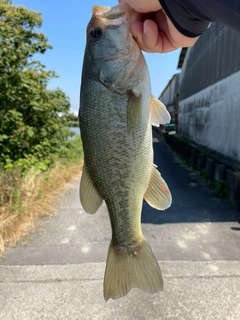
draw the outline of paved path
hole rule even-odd
[[[105,205],[95,215],[87,215],[80,206],[78,198],[79,179],[70,184],[59,200],[57,215],[44,219],[41,231],[30,235],[26,245],[7,250],[6,255],[0,259],[0,319],[9,320],[51,320],[113,320],[117,319],[126,320],[142,319],[151,320],[198,320],[240,320],[240,214],[233,210],[228,202],[214,198],[211,190],[191,171],[181,166],[169,148],[164,142],[154,138],[155,161],[172,191],[173,201],[171,208],[163,212],[158,212],[144,203],[142,218],[143,233],[149,241],[161,267],[164,278],[165,288],[163,292],[154,295],[146,294],[135,288],[125,297],[116,301],[110,300],[106,303],[103,298],[102,289],[106,256],[111,232]]]

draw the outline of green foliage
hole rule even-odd
[[[72,122],[70,121],[74,122],[78,122],[78,117],[74,114],[70,112],[69,113],[65,115],[67,121]]]
[[[74,114],[70,112],[65,115],[65,119],[67,122],[67,126],[70,127],[79,127],[79,124],[78,117]]]
[[[206,180],[205,181],[209,182],[210,180],[209,173],[207,169],[205,168],[203,169],[202,169],[201,173],[202,177]]]
[[[228,188],[226,182],[227,181],[221,180],[211,180],[209,176],[208,170],[206,168],[202,170],[201,175],[203,177],[207,184],[209,184],[212,188],[213,186],[214,194],[215,196],[219,198],[226,199],[228,198]]]
[[[190,165],[191,167],[191,162],[189,158],[184,158],[182,161],[182,165],[185,166],[189,167]]]
[[[69,126],[67,127],[71,127],[74,128],[79,127],[79,122],[77,121],[68,121],[67,125]]]
[[[227,181],[220,180],[216,180],[218,181],[213,181],[214,192],[215,196],[220,198],[227,199],[228,197],[228,188],[226,182]]]
[[[9,169],[15,167],[19,167],[25,169],[35,165],[41,170],[46,170],[54,162],[57,155],[61,157],[69,147],[68,139],[69,135],[69,131],[66,127],[66,117],[60,117],[59,114],[63,114],[68,112],[70,105],[69,100],[66,96],[60,89],[52,90],[47,89],[48,81],[57,75],[52,71],[47,71],[44,65],[37,61],[33,60],[34,54],[43,54],[46,50],[51,48],[44,34],[37,32],[37,29],[41,27],[42,22],[40,14],[26,9],[20,6],[15,6],[8,0],[0,0],[0,112],[0,168]]]

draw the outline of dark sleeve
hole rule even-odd
[[[191,37],[196,37],[202,34],[208,27],[210,22],[218,22],[240,32],[240,0],[159,0],[162,7],[174,25],[180,32],[186,36]]]

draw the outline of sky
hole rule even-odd
[[[97,4],[105,6],[114,6],[118,4],[117,0],[31,0],[12,0],[13,4],[18,5],[22,5],[27,8],[41,13],[43,21],[42,27],[39,31],[44,33],[53,49],[48,51],[43,55],[38,55],[36,58],[44,64],[48,70],[54,70],[60,77],[50,81],[48,87],[51,89],[60,88],[70,97],[71,109],[77,111],[79,107],[79,102],[81,75],[82,65],[84,53],[86,37],[86,27],[91,17],[91,10],[93,5]],[[150,72],[152,91],[153,95],[158,97],[164,89],[174,74],[178,72],[177,67],[180,51],[179,49],[173,52],[164,54],[145,54],[148,67]]]

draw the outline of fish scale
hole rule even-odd
[[[114,230],[116,230],[116,236],[113,231],[114,239],[119,235],[118,230],[125,229],[128,224],[121,225],[123,215],[126,219],[130,216],[135,231],[137,229],[135,220],[140,221],[143,196],[147,188],[152,164],[151,139],[150,125],[146,133],[146,126],[135,127],[130,133],[127,129],[127,113],[126,111],[127,99],[113,92],[109,92],[102,84],[93,82],[86,90],[83,90],[83,94],[88,100],[83,104],[91,106],[91,110],[87,113],[86,117],[80,117],[81,128],[84,151],[85,162],[90,175],[106,201]],[[149,110],[147,109],[146,115],[149,119]],[[90,138],[85,137],[86,130]],[[131,229],[128,234],[133,236]],[[112,106],[119,105],[118,109]],[[136,217],[133,221],[132,214]],[[114,208],[118,207],[121,211]],[[100,102],[95,98],[98,97]],[[81,101],[85,101],[84,97]],[[101,116],[97,116],[101,112]],[[103,113],[103,107],[105,108]]]

